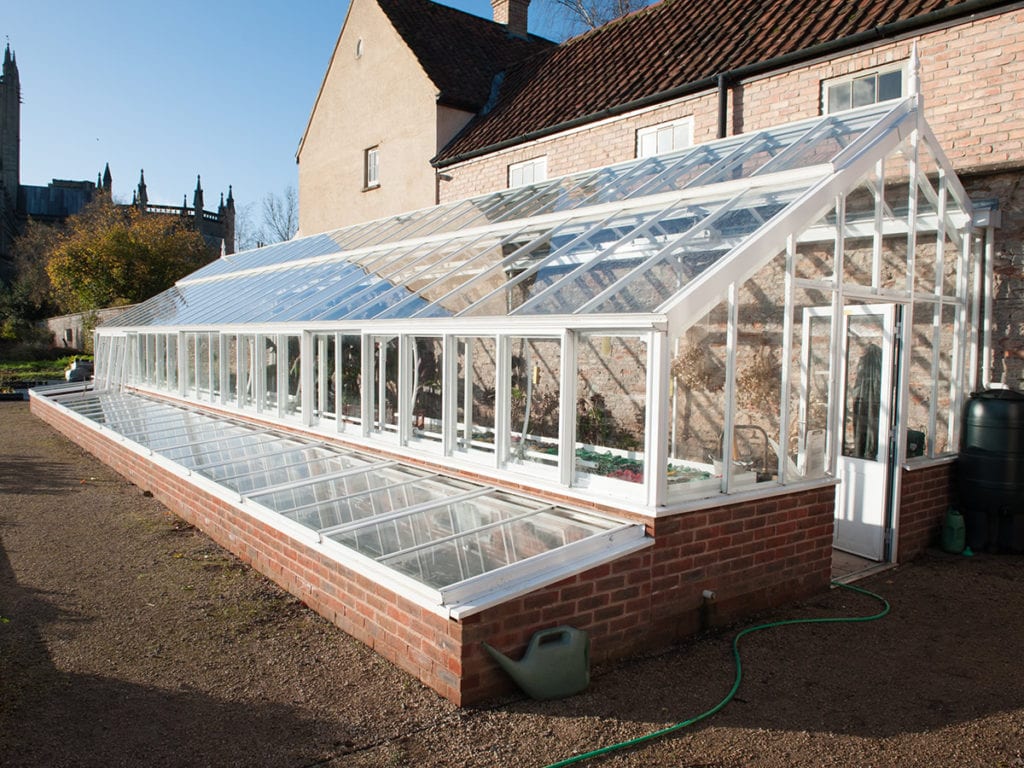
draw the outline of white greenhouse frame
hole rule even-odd
[[[221,258],[96,331],[96,392],[99,396],[152,398],[231,418],[425,465],[558,499],[559,514],[573,516],[573,503],[652,518],[727,502],[834,483],[844,438],[840,374],[844,365],[841,321],[845,306],[883,304],[901,307],[893,451],[906,462],[908,424],[928,435],[921,461],[944,460],[957,449],[964,388],[975,379],[979,242],[972,232],[972,205],[921,114],[919,96],[822,117],[423,210]],[[581,471],[578,406],[583,339],[596,339],[603,355],[616,343],[635,353],[638,446],[605,450],[609,457],[643,466],[624,481]],[[772,468],[754,476],[734,460],[742,412],[737,387],[744,375],[745,295],[770,265],[778,265],[779,285],[767,290],[781,344],[769,351],[782,361],[773,390],[776,432],[765,431],[765,462],[771,442]],[[672,365],[682,338],[701,324],[721,333],[722,347],[707,343],[724,380],[711,396],[720,412],[718,464],[688,488],[670,481],[674,470],[701,471],[701,462],[677,460],[678,380]],[[831,310],[829,349],[821,354],[825,441],[821,472],[808,474],[789,446],[789,425],[804,419],[798,450],[807,452],[806,389],[794,360],[808,360],[798,317],[814,301]],[[475,435],[473,347],[468,340],[493,353],[492,443],[461,451]],[[545,392],[558,417],[554,435],[535,442],[526,430],[541,366],[524,351],[540,342],[559,353],[544,359],[558,384]],[[436,417],[417,414],[421,341],[440,357]],[[469,604],[502,589],[483,575],[442,588],[442,603]],[[925,320],[931,329],[930,368],[924,375],[910,361]],[[536,582],[536,565],[563,558],[552,573],[564,574],[574,561],[551,553],[520,567],[515,579]],[[359,389],[358,408],[343,418],[341,381],[377,382]],[[920,390],[927,375],[927,416],[909,414],[909,392]],[[807,274],[808,251],[825,253],[819,273]],[[893,244],[904,257],[905,280],[891,266]],[[546,458],[516,462],[539,445],[548,445]],[[342,366],[343,347],[359,362],[352,371]],[[525,386],[526,415],[512,418]],[[620,556],[625,549],[605,547],[604,556]],[[799,409],[791,395],[803,386]]]

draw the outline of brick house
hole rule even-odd
[[[744,13],[715,16],[709,34],[685,14],[692,4],[668,2],[533,56],[503,72],[491,100],[433,159],[439,173],[428,182],[441,203],[222,259],[98,330],[96,391],[34,393],[33,409],[344,629],[454,701],[477,702],[509,686],[479,641],[516,655],[536,630],[567,623],[590,633],[594,660],[614,659],[826,588],[834,573],[833,542],[864,569],[912,558],[932,541],[950,498],[965,389],[986,378],[984,269],[992,267],[995,214],[972,203],[940,138],[928,117],[927,36],[980,27],[1012,11],[993,3],[916,4],[861,17],[813,9],[819,26],[783,24],[807,4],[779,4],[747,27]],[[658,56],[690,29],[714,56]],[[299,173],[318,139],[308,130]]]

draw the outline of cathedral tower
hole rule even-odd
[[[0,81],[0,189],[8,198],[12,207],[16,204],[20,179],[20,106],[21,102],[20,81],[16,60],[8,44],[5,50]]]

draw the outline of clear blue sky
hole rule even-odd
[[[187,193],[190,205],[197,175],[201,175],[207,209],[214,209],[231,183],[238,207],[255,202],[252,211],[257,220],[262,197],[297,184],[296,150],[347,10],[348,0],[267,0],[263,2],[176,0],[168,2],[105,0],[95,3],[66,0],[6,0],[0,19],[0,45],[9,42],[18,64],[22,87],[21,183],[44,186],[54,178],[93,180],[109,161],[115,199],[130,200],[143,168],[151,202],[179,205]],[[446,4],[490,19],[490,0],[445,0]],[[541,28],[545,15],[543,0],[533,0],[530,31],[551,37]]]

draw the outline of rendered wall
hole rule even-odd
[[[305,235],[433,205],[436,201],[436,177],[428,161],[437,151],[439,119],[446,126],[454,125],[451,114],[440,119],[436,102],[437,90],[375,2],[353,1],[299,149],[299,233]],[[378,146],[380,154],[380,187],[364,191],[364,150]],[[361,56],[356,56],[357,43],[362,40]]]
[[[120,441],[82,424],[42,397],[32,397],[31,411],[162,502],[169,508],[342,629],[458,705],[467,705],[513,689],[512,683],[481,648],[484,640],[517,659],[535,631],[565,623],[587,631],[591,639],[591,659],[600,662],[663,646],[702,628],[739,619],[746,615],[820,592],[829,584],[834,490],[831,486],[653,520],[648,526],[654,547],[588,571],[456,622],[412,603],[356,573],[173,472],[155,464]],[[702,591],[713,590],[716,599],[702,606]]]

